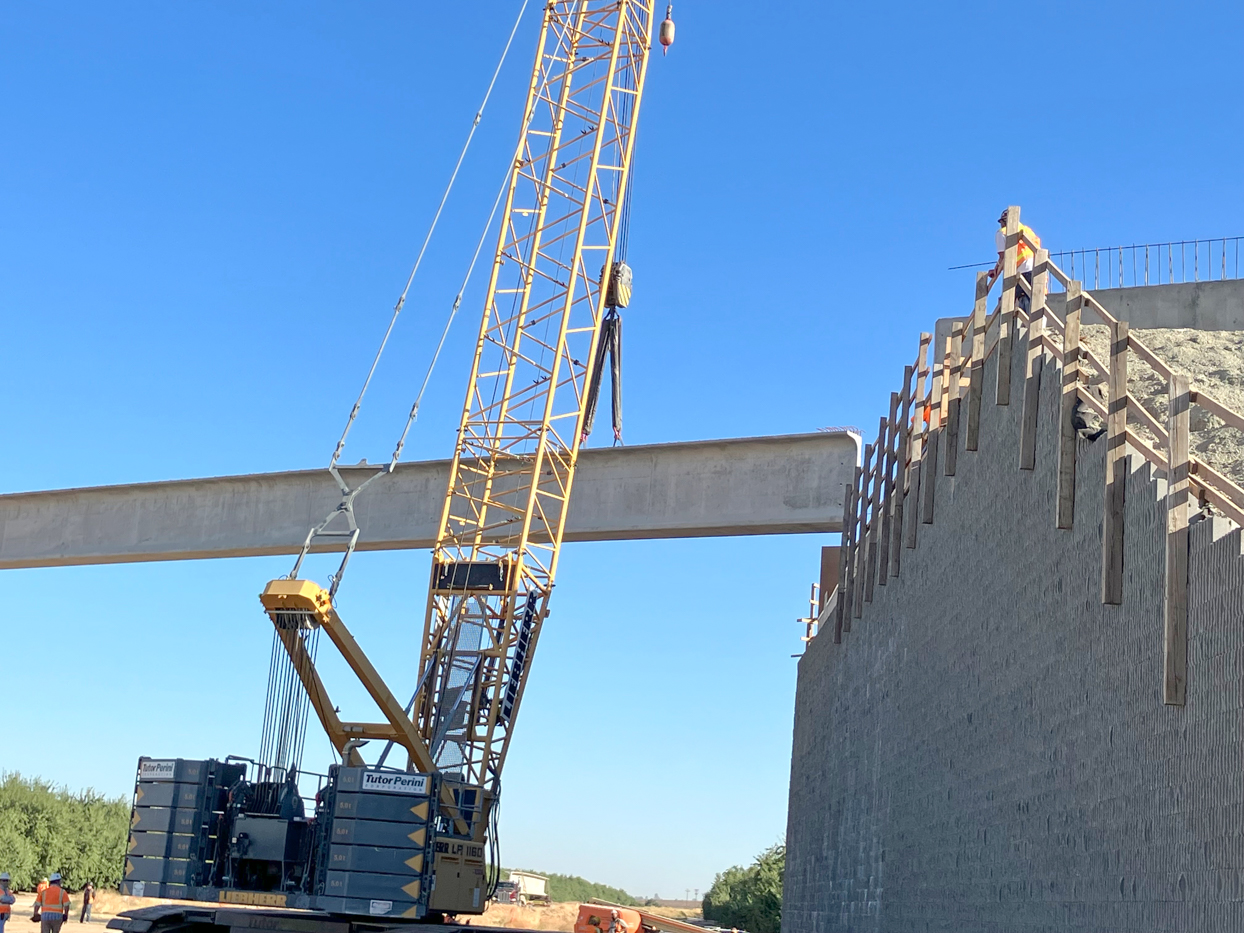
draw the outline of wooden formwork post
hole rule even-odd
[[[945,438],[944,471],[947,476],[955,475],[960,426],[962,355],[962,332],[955,332],[952,328],[952,335],[946,339],[946,354],[944,366],[945,373],[943,394],[946,423]]]
[[[1034,255],[1034,269],[1029,314],[1029,319],[1033,320],[1044,317],[1047,307],[1049,272],[1048,250],[1038,249]]]
[[[848,610],[849,572],[851,549],[851,526],[853,515],[853,503],[854,481],[844,485],[843,502],[843,514],[839,566],[838,598],[836,602],[834,643],[840,643],[844,625],[844,615]]]
[[[847,487],[844,496],[843,550],[840,566],[840,585],[835,634],[835,643],[841,642],[841,633],[851,631],[855,574],[854,569],[857,505],[856,501],[862,473],[861,467],[856,465],[852,481]]]
[[[863,465],[857,490],[856,531],[854,553],[854,593],[852,602],[854,618],[861,618],[863,605],[863,580],[866,570],[868,528],[867,524],[868,510],[868,486],[871,475],[871,466],[874,449],[873,443],[865,446]]]
[[[875,461],[873,469],[872,490],[869,496],[869,515],[866,559],[865,602],[872,603],[874,595],[874,587],[877,579],[878,541],[880,533],[881,495],[887,433],[887,420],[884,416],[880,418],[878,437],[874,445]]]
[[[1167,519],[1164,615],[1164,673],[1163,696],[1165,704],[1183,706],[1186,698],[1187,664],[1188,557],[1189,543],[1188,519],[1189,477],[1189,426],[1190,382],[1186,375],[1172,375],[1169,382]]]
[[[1028,327],[1028,343],[1026,359],[1024,396],[1021,418],[1021,433],[1019,465],[1021,470],[1033,470],[1035,466],[1036,436],[1037,432],[1041,374],[1044,364],[1044,352],[1043,339],[1048,287],[1048,250],[1037,250],[1035,260],[1030,319]]]
[[[890,408],[887,426],[886,458],[882,484],[880,540],[879,553],[878,585],[886,585],[889,572],[895,487],[894,475],[897,452],[899,428],[898,420],[899,416],[900,395],[896,392],[891,394]]]
[[[1020,231],[1020,207],[1010,206],[1006,210],[1005,245],[1003,257],[1003,285],[1000,301],[999,325],[997,349],[997,373],[996,404],[1002,406],[1009,405],[1011,385],[1012,338],[1015,321],[1015,298],[1017,286],[1017,262]]]
[[[1128,472],[1126,458],[1128,325],[1126,321],[1116,321],[1111,327],[1107,414],[1105,494],[1102,540],[1102,600],[1104,604],[1118,605],[1122,603],[1125,491]]]
[[[838,582],[842,550],[841,546],[822,546],[821,555],[818,594],[817,612],[818,618]]]
[[[936,485],[936,472],[940,442],[941,428],[943,423],[942,394],[943,383],[945,378],[943,348],[933,345],[930,350],[930,356],[932,369],[930,389],[928,399],[928,418],[922,463],[921,522],[925,524],[932,524],[934,515],[934,500]]]
[[[900,576],[902,541],[904,530],[904,508],[906,491],[905,486],[910,479],[912,383],[914,368],[909,365],[904,368],[903,387],[898,438],[898,449],[896,457],[897,472],[894,489],[891,520],[893,529],[890,556],[890,574],[895,577]]]
[[[1079,386],[1080,322],[1083,301],[1081,282],[1071,281],[1067,288],[1066,317],[1063,338],[1063,362],[1057,485],[1056,528],[1069,529],[1073,527],[1074,513],[1077,433],[1075,423]]]
[[[925,393],[926,382],[929,374],[928,353],[932,335],[928,333],[921,333],[917,363],[917,381],[912,400],[916,409],[914,418],[918,427],[913,428],[911,455],[910,481],[908,496],[912,501],[911,518],[905,533],[904,547],[914,550],[917,542],[917,531],[921,515],[921,490],[923,479],[923,460],[928,430],[927,415],[928,411]]]
[[[968,407],[965,449],[971,451],[978,450],[979,441],[981,404],[983,392],[983,374],[985,350],[987,306],[989,288],[987,272],[977,273],[974,307],[971,322],[972,347],[968,394]]]
[[[934,515],[935,475],[941,431],[937,428],[930,427],[922,461],[922,497],[920,518],[923,524],[932,524]],[[933,417],[937,417],[935,408]]]

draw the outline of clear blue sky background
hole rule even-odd
[[[3,491],[316,467],[326,462],[519,5],[517,1],[468,3],[9,3],[0,8],[0,383]],[[1012,202],[1052,249],[1240,234],[1242,5],[1225,3],[864,4],[685,0],[677,5],[678,44],[653,64],[641,122],[630,255],[637,296],[626,316],[626,439],[632,443],[807,431],[826,425],[875,425],[922,328],[968,307],[972,276],[946,267],[992,258],[993,219]],[[505,864],[580,874],[646,894],[680,895],[784,836],[798,626],[824,537],[570,545],[508,766],[501,828]],[[127,794],[138,754],[194,757],[255,752],[271,634],[255,597],[266,580],[289,570],[287,559],[4,572],[0,690],[5,717],[0,768]],[[538,20],[533,3],[346,458],[387,456],[512,148]],[[414,679],[427,555],[403,553],[357,557],[341,593],[342,613],[400,694]],[[482,282],[475,285],[432,387],[407,458],[446,457],[461,402]],[[326,666],[345,710],[367,710],[332,664]],[[328,744],[314,731],[307,763],[327,763]]]

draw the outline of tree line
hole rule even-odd
[[[774,845],[760,854],[749,867],[735,866],[717,874],[712,885],[702,901],[703,917],[721,927],[734,928],[752,933],[779,933],[781,925],[782,890],[785,864],[785,845]]]
[[[624,890],[595,882],[591,882],[581,877],[554,873],[535,872],[548,878],[546,890],[551,902],[577,902],[584,903],[596,898],[632,907],[640,902]],[[503,869],[502,878],[508,880],[510,869]]]
[[[17,773],[0,773],[0,871],[9,871],[15,890],[32,890],[37,883],[54,872],[60,872],[69,891],[79,890],[89,881],[100,887],[117,887],[122,877],[131,808],[130,801],[122,797],[109,798],[90,790],[75,794],[37,778],[25,778]]]

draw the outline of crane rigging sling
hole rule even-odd
[[[605,305],[607,309],[601,324],[601,330],[585,400],[582,439],[586,440],[592,431],[607,357],[610,365],[611,399],[611,419],[615,447],[622,443],[622,321],[618,310],[628,306],[632,295],[633,273],[625,261],[628,248],[634,168],[632,163],[622,200],[618,236],[608,283],[603,280],[606,270],[602,269],[601,289],[606,292]]]
[[[582,435],[585,440],[592,432],[607,355],[609,363],[612,405],[611,412],[615,446],[622,442],[621,319],[616,308],[610,307],[603,320],[594,365],[593,374],[589,384],[585,405],[584,425]]]

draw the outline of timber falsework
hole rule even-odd
[[[968,453],[978,451],[986,359],[997,353],[997,381],[990,394],[994,405],[1012,404],[1012,350],[1016,340],[1027,343],[1017,470],[1036,470],[1039,387],[1048,360],[1057,363],[1061,375],[1056,498],[1053,519],[1058,530],[1074,527],[1077,441],[1089,410],[1103,419],[1107,451],[1102,520],[1101,599],[1104,604],[1121,604],[1123,596],[1124,493],[1131,455],[1143,457],[1166,477],[1163,702],[1183,706],[1187,682],[1189,509],[1211,507],[1244,528],[1244,489],[1190,451],[1190,409],[1193,404],[1244,432],[1244,417],[1192,385],[1188,376],[1173,371],[1082,286],[1050,260],[1048,252],[1025,240],[1018,206],[1007,209],[1002,274],[991,280],[986,272],[978,273],[971,315],[956,321],[937,346],[933,334],[921,333],[915,362],[905,367],[900,390],[891,394],[888,417],[880,418],[876,439],[864,446],[862,460],[845,495],[837,588],[824,602],[818,620],[820,630],[840,644],[879,587],[901,574],[903,550],[917,547],[920,526],[935,521],[935,482],[921,482],[940,468],[947,477],[955,475],[960,444]],[[1129,358],[1135,357],[1168,382],[1169,414],[1163,425],[1127,389]],[[1081,319],[1086,311],[1110,329],[1109,358],[1101,361],[1081,341]],[[1031,281],[1017,271],[1021,240],[1035,256]],[[1065,315],[1061,320],[1046,303],[1055,288],[1065,291]],[[1094,372],[1104,379],[1108,391],[1103,401],[1090,387],[1087,377]],[[1002,288],[989,312],[990,292],[999,280]],[[1141,425],[1157,440],[1153,445],[1136,430]],[[1016,299],[1020,293],[1028,295],[1026,312]]]

